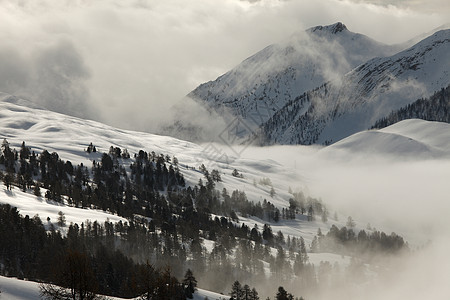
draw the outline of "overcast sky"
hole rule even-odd
[[[238,0],[147,0],[64,1],[60,0],[0,1],[0,17],[2,21],[0,28],[0,91],[14,94],[31,99],[51,109],[79,116],[92,118],[125,128],[151,131],[172,105],[202,82],[214,79],[269,44],[285,39],[295,32],[317,25],[326,25],[341,21],[352,31],[365,34],[379,41],[387,43],[400,43],[450,21],[450,1],[446,0],[377,0],[370,1],[356,0],[285,0],[242,1]]]

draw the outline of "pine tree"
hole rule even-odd
[[[66,225],[66,218],[63,212],[61,211],[59,211],[58,214],[59,218],[58,216],[58,226],[62,227]]]
[[[245,284],[242,289],[242,299],[245,300],[251,300],[252,298],[252,292],[250,288],[247,284]]]
[[[11,183],[12,185],[12,177],[8,172],[7,174],[3,176],[3,182],[6,187],[7,190],[11,190],[12,188]]]
[[[307,217],[308,221],[313,221],[314,219],[314,210],[312,206],[311,205],[308,209],[308,213]]]
[[[271,197],[273,198],[276,193],[273,187],[272,186],[270,192],[269,192]]]
[[[158,275],[159,275],[152,265],[147,260],[146,264],[140,266],[138,273],[138,277],[137,288],[141,296],[138,298],[141,300],[152,300],[156,290],[156,283]]]
[[[239,281],[236,280],[233,284],[232,287],[230,294],[232,299],[235,300],[243,300],[242,296],[243,294],[242,287]]]
[[[313,252],[313,253],[318,251],[318,241],[317,236],[314,236],[314,237],[311,244],[311,252]]]
[[[299,254],[300,252],[302,256],[301,258],[304,264],[305,263],[309,260],[307,253],[305,242],[303,238],[304,237],[300,237]]]
[[[276,300],[290,300],[294,299],[293,295],[289,293],[281,286],[278,289],[278,291],[275,297]]]
[[[194,276],[192,271],[189,268],[186,272],[182,283],[185,290],[185,294],[187,298],[192,299],[193,297],[193,293],[195,292],[197,285],[197,281]]]
[[[214,168],[211,172],[211,176],[213,181],[219,182],[222,181],[219,171],[215,169]]]
[[[37,181],[34,187],[33,192],[36,197],[41,197],[42,195],[38,182],[37,184]]]
[[[351,216],[349,216],[347,221],[346,226],[349,228],[351,228],[355,227],[356,223],[355,222]]]
[[[30,150],[27,146],[26,148],[25,142],[23,142],[21,147],[20,154],[20,158],[21,160],[26,159],[28,159],[30,155]]]
[[[258,293],[255,288],[252,288],[251,293],[251,298],[249,299],[254,300],[258,300],[260,299],[258,295]]]

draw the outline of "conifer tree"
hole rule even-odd
[[[61,211],[59,211],[58,214],[58,226],[62,227],[66,225],[66,219],[65,214]]]
[[[259,300],[259,298],[257,290],[254,288],[252,288],[251,293],[251,298],[249,299],[254,300]]]
[[[245,284],[242,289],[242,299],[245,300],[251,300],[252,298],[252,292],[250,288],[247,284]]]
[[[34,187],[33,192],[36,197],[41,197],[42,195],[39,185],[40,184],[36,182],[36,183]]]
[[[182,283],[185,290],[185,294],[187,298],[192,299],[193,295],[191,295],[195,292],[197,285],[197,281],[194,276],[192,271],[189,268],[186,272]]]
[[[232,287],[232,289],[230,293],[232,299],[235,300],[240,300],[244,299],[242,297],[243,294],[242,287],[239,281],[236,280],[233,284]]]
[[[156,282],[159,275],[152,265],[151,265],[147,259],[146,264],[140,266],[138,273],[138,291],[141,293],[140,300],[149,300],[153,299],[153,297],[156,291]]]

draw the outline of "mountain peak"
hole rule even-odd
[[[309,29],[307,30],[310,32],[319,32],[317,31],[324,32],[328,32],[332,34],[336,34],[339,32],[348,31],[347,27],[342,23],[341,22],[337,22],[337,23],[331,25],[325,26],[316,26]]]

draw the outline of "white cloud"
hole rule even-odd
[[[363,33],[381,41],[389,43],[403,41],[440,25],[448,20],[448,3],[436,1],[430,2],[409,1],[400,3],[373,1],[349,1],[327,0],[288,1],[268,0],[247,2],[235,0],[219,1],[195,0],[188,2],[178,0],[156,1],[58,1],[54,0],[24,1],[0,1],[0,16],[2,20],[0,31],[2,63],[1,77],[8,76],[9,85],[0,84],[3,91],[22,94],[31,98],[46,97],[50,100],[40,101],[60,111],[67,104],[56,104],[66,95],[74,105],[69,112],[99,119],[117,126],[151,131],[166,116],[169,108],[200,83],[214,79],[266,45],[285,39],[293,33],[318,24],[329,24],[339,21],[344,22],[350,30]],[[68,50],[60,62],[67,60],[77,64],[79,74],[57,74],[69,80],[70,84],[55,86],[58,82],[31,75],[30,66],[37,66],[39,57],[35,54],[48,49],[50,57],[57,57],[49,50],[65,43]],[[5,56],[8,51],[15,54]]]

